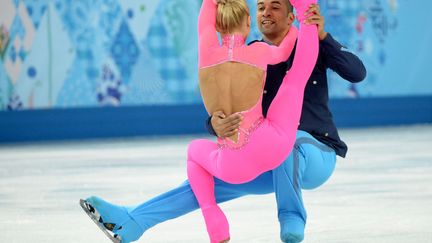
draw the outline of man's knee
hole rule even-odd
[[[315,189],[319,187],[325,183],[330,178],[334,171],[335,167],[336,161],[335,157],[331,158],[332,156],[328,156],[331,157],[327,159],[322,159],[319,161],[311,161],[308,165],[308,167],[305,172],[303,176],[303,180],[302,187],[304,189],[310,190]]]

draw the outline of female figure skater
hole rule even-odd
[[[270,46],[262,42],[256,42],[247,46],[245,40],[250,30],[250,18],[246,0],[204,0],[200,11],[198,27],[199,43],[199,82],[204,104],[209,114],[221,109],[225,114],[240,113],[243,119],[236,135],[223,139],[219,138],[217,143],[205,139],[191,141],[188,148],[187,174],[190,184],[200,206],[211,242],[226,242],[230,239],[228,222],[224,214],[216,203],[214,192],[214,176],[229,183],[244,183],[253,179],[263,172],[274,169],[288,156],[294,144],[301,113],[304,89],[315,64],[318,53],[318,44],[317,27],[313,25],[304,25],[303,20],[308,16],[304,16],[310,4],[316,3],[316,0],[289,0],[296,9],[300,25],[300,32],[291,30],[279,47]],[[280,63],[288,58],[293,48],[298,32],[297,52],[294,59],[292,68],[288,71],[278,92],[268,111],[267,118],[263,118],[261,102],[267,65]],[[222,35],[222,46],[218,42],[217,31]],[[291,111],[290,115],[286,116],[286,110]]]
[[[279,47],[270,46],[262,42],[256,42],[247,46],[245,40],[250,30],[250,19],[248,7],[245,0],[203,0],[198,22],[199,48],[199,76],[200,88],[206,109],[211,115],[214,111],[221,110],[227,115],[235,113],[241,114],[243,119],[237,134],[228,138],[218,139],[217,143],[204,139],[192,141],[188,148],[187,172],[190,184],[203,214],[211,242],[227,242],[230,238],[227,218],[215,202],[213,176],[232,184],[248,182],[264,172],[275,168],[288,156],[294,144],[302,107],[304,88],[315,64],[318,53],[318,42],[317,27],[313,25],[305,25],[302,21],[308,16],[303,16],[310,4],[317,0],[290,0],[291,4],[296,8],[300,25],[299,33],[293,26]],[[108,203],[97,197],[91,197],[80,201],[82,207],[112,241],[126,243],[138,239],[141,231],[137,223],[128,216],[127,210]],[[297,39],[296,53],[292,67],[287,73],[278,92],[269,109],[266,118],[263,117],[261,103],[267,65],[279,63],[288,59]],[[115,233],[122,231],[122,235],[111,236],[107,229]],[[217,30],[222,36],[222,45],[220,45],[217,36]],[[286,117],[286,110],[291,111],[290,115]]]

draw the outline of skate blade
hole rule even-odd
[[[94,207],[92,207],[95,211],[94,213],[90,211],[90,206],[91,206],[88,202],[82,199],[80,199],[79,203],[82,208],[85,212],[90,218],[104,233],[113,243],[121,243],[121,239],[114,237],[104,226],[99,220],[100,216],[97,215],[100,215]]]

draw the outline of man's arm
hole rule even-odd
[[[217,135],[211,123],[211,120],[213,116],[209,116],[206,121],[206,124],[205,125],[207,130],[210,135],[217,136]]]
[[[324,30],[324,17],[320,13],[319,5],[313,3],[305,14],[310,16],[306,20],[306,24],[314,24],[318,25],[320,43],[322,54],[329,68],[336,72],[340,76],[346,80],[354,83],[362,81],[366,76],[366,70],[364,66],[362,61],[354,54],[335,40],[334,40],[332,36]]]
[[[335,40],[333,38],[329,33],[324,40],[320,42],[326,62],[329,68],[336,72],[341,77],[346,80],[354,83],[362,81],[366,76],[366,69],[363,63],[356,55],[352,53]]]
[[[237,132],[239,127],[242,120],[242,116],[236,113],[226,117],[223,112],[219,111],[216,111],[207,119],[206,124],[206,128],[209,133],[209,134],[220,137],[228,137],[232,136]]]

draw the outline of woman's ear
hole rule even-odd
[[[249,27],[251,26],[251,16],[250,15],[248,16],[247,27]]]

